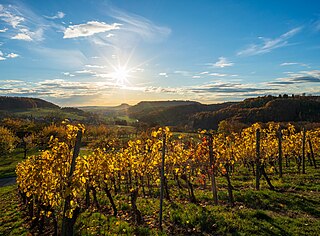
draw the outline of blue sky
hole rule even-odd
[[[200,1],[140,0],[95,1],[91,0],[45,1],[36,0],[20,1],[6,1],[0,0],[0,95],[39,97],[63,106],[134,104],[142,100],[194,100],[206,103],[240,100],[251,97],[273,94],[307,94],[320,95],[320,1],[258,1],[204,0]]]

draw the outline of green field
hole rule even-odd
[[[85,117],[79,115],[75,113],[71,112],[64,111],[60,109],[48,108],[31,108],[33,109],[17,110],[13,110],[9,112],[12,115],[16,117],[30,117],[37,118],[54,117],[60,119],[68,119],[79,120],[83,120]]]

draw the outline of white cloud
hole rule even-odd
[[[17,34],[10,39],[13,39],[27,41],[39,41],[43,40],[43,29],[40,28],[34,32],[30,31],[29,29],[23,28],[21,30],[20,28],[20,33]]]
[[[17,28],[21,22],[25,21],[25,18],[21,16],[17,15],[13,13],[7,8],[0,4],[0,19],[10,25],[14,28]]]
[[[205,71],[198,74],[203,75],[210,73],[208,71]]]
[[[306,64],[302,63],[294,62],[283,62],[285,63],[281,63],[280,66],[286,66],[297,65],[306,67],[310,68],[310,66]]]
[[[252,44],[250,45],[245,49],[238,52],[237,55],[242,56],[249,56],[267,53],[277,48],[282,48],[280,47],[288,46],[288,40],[301,31],[302,27],[297,27],[281,35],[277,38],[272,39],[261,37],[259,37],[263,42],[259,44]]]
[[[292,62],[283,62],[285,63],[281,63],[280,66],[286,66],[293,65],[297,65],[300,63]]]
[[[11,39],[21,40],[26,41],[32,41],[32,38],[27,34],[22,33],[18,33],[18,34],[12,37]]]
[[[1,56],[0,57],[0,61],[6,60],[6,58]]]
[[[105,37],[109,38],[115,36],[114,34],[110,33]]]
[[[222,77],[228,76],[228,74],[216,73],[212,73],[209,75],[213,76]]]
[[[94,68],[101,69],[105,68],[105,66],[97,65],[92,65],[89,64],[85,65],[85,67],[90,68]]]
[[[215,63],[210,65],[213,65],[215,67],[222,68],[232,66],[235,64],[229,61],[224,57],[219,57],[219,60]]]
[[[64,13],[60,11],[59,11],[53,16],[45,16],[46,18],[51,19],[61,19],[65,17],[65,13]]]
[[[71,72],[63,72],[62,74],[66,76],[74,77],[76,75],[69,73]]]
[[[19,57],[19,55],[14,53],[10,53],[5,57],[10,58],[14,58]]]
[[[90,70],[85,70],[87,69],[83,70],[75,71],[75,73],[80,74],[94,74],[94,72]]]
[[[115,30],[119,29],[121,24],[116,23],[110,24],[103,22],[94,21],[90,21],[85,24],[73,25],[72,25],[65,29],[63,38],[73,38],[90,36],[99,33],[107,32],[108,31]]]
[[[159,76],[162,76],[166,78],[168,77],[168,74],[164,72],[159,73]]]
[[[201,78],[201,76],[197,75],[193,76],[192,77],[192,78],[197,79],[197,78]]]
[[[8,29],[9,28],[4,28],[0,30],[0,33],[3,33],[7,31]]]

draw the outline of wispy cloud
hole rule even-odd
[[[228,76],[228,74],[216,73],[210,73],[211,76],[223,77]]]
[[[320,20],[317,20],[312,23],[312,27],[314,31],[320,31]]]
[[[27,7],[21,3],[18,5],[0,5],[0,20],[5,21],[6,27],[0,31],[5,34],[6,32],[5,37],[16,40],[21,40],[29,42],[34,41],[42,41],[44,38],[44,31],[53,28],[57,29],[61,29],[62,27],[50,22],[41,16],[39,16]]]
[[[88,60],[86,56],[79,50],[75,49],[74,50],[70,49],[63,49],[44,47],[38,47],[40,46],[33,48],[33,52],[39,55],[44,58],[46,58],[46,62],[51,65],[60,68],[61,68],[62,65],[64,69],[68,68],[72,69],[81,67],[89,62],[86,61]]]
[[[275,87],[257,85],[226,82],[216,81],[218,82],[210,82],[205,84],[192,86],[180,87],[156,87],[152,86],[146,87],[144,91],[147,93],[167,94],[171,94],[173,96],[184,97],[190,99],[201,101],[211,102],[219,98],[225,101],[226,100],[242,99],[247,97],[256,96],[260,96],[272,93],[277,93],[279,88],[273,88]]]
[[[181,70],[177,70],[173,72],[176,74],[179,74],[183,76],[190,76],[191,73],[189,71]]]
[[[65,13],[60,11],[59,11],[53,16],[44,16],[45,18],[50,19],[61,19],[65,17]]]
[[[306,64],[297,62],[283,62],[285,63],[281,63],[280,66],[288,66],[297,65],[305,67],[309,67],[310,69],[310,66]]]
[[[233,64],[230,60],[229,62],[225,57],[219,57],[217,62],[213,63],[208,63],[208,65],[219,68],[229,67],[234,65],[234,62]]]
[[[156,25],[156,24],[148,19],[138,15],[131,13],[126,12],[115,8],[111,8],[113,9],[110,9],[110,15],[114,18],[123,23],[122,30],[130,33],[134,33],[140,36],[143,40],[155,42],[156,41],[160,41],[166,38],[171,33],[171,29],[167,27],[163,26]]]
[[[45,80],[37,82],[28,82],[16,80],[0,80],[0,95],[19,96],[26,96],[39,97],[47,99],[54,101],[61,100],[59,101],[69,102],[77,98],[83,98],[78,101],[82,103],[85,101],[84,98],[92,97],[101,99],[101,100],[112,93],[117,93],[121,90],[136,91],[143,91],[146,89],[143,87],[136,87],[120,86],[113,82],[109,81],[75,81],[69,78],[69,80],[61,79],[57,79]]]
[[[318,70],[311,70],[309,71],[301,71],[297,73],[295,73],[291,72],[285,73],[289,75],[286,77],[278,78],[274,81],[269,82],[266,84],[280,86],[292,85],[296,85],[308,83],[320,83],[320,71]]]
[[[85,24],[72,25],[65,29],[63,38],[73,38],[90,36],[99,33],[108,32],[108,31],[120,29],[120,27],[118,26],[122,25],[118,23],[108,24],[104,22],[92,21],[90,21]]]
[[[238,52],[237,55],[242,56],[249,56],[262,54],[270,52],[275,49],[278,48],[284,47],[289,45],[289,44],[288,40],[297,34],[302,30],[302,27],[297,27],[283,34],[276,38],[272,39],[261,37],[258,38],[263,41],[262,43],[258,44],[252,44],[250,45],[246,48]]]
[[[196,93],[211,93],[232,94],[243,94],[260,92],[266,92],[266,93],[278,89],[272,88],[260,88],[255,85],[249,84],[234,83],[228,82],[213,82],[204,85],[192,88],[190,90]]]
[[[299,65],[299,63],[295,62],[283,62],[285,63],[281,63],[280,66],[286,66],[295,65]]]
[[[14,13],[16,12],[11,12],[15,10],[14,8],[13,10],[11,6],[11,9],[6,8],[5,6],[0,4],[0,19],[10,25],[14,28],[17,28],[20,23],[26,20],[25,19],[25,18],[17,14]]]

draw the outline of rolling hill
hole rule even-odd
[[[44,108],[59,109],[60,107],[54,104],[41,99],[36,98],[22,97],[16,97],[0,96],[0,110],[6,110],[6,111],[23,109],[38,108]]]
[[[266,97],[250,98],[214,112],[200,112],[193,116],[193,128],[217,129],[219,122],[223,120],[226,120],[238,122],[246,124],[251,124],[255,122],[268,122],[272,121],[281,122],[320,122],[320,96],[310,96],[278,97],[268,96]]]
[[[225,120],[246,124],[251,124],[255,122],[267,122],[271,121],[282,122],[320,122],[320,96],[289,96],[285,95],[280,97],[270,96],[251,98],[238,102],[229,102],[207,105],[192,101],[143,101],[133,106],[126,104],[122,104],[118,106],[103,106],[105,107],[94,106],[75,108],[61,108],[54,104],[41,99],[29,98],[5,97],[0,97],[0,117],[6,116],[33,117],[33,118],[44,117],[55,119],[63,119],[67,118],[84,122],[90,122],[90,120],[97,120],[106,122],[111,124],[124,121],[129,124],[138,122],[143,123],[149,126],[161,126],[168,125],[190,130],[200,129],[217,129],[219,122]]]
[[[32,119],[43,120],[43,119],[50,120],[62,120],[66,119],[83,121],[89,118],[90,114],[77,108],[67,107],[62,108],[57,105],[39,98],[20,97],[16,97],[0,96],[0,117],[15,117]]]

